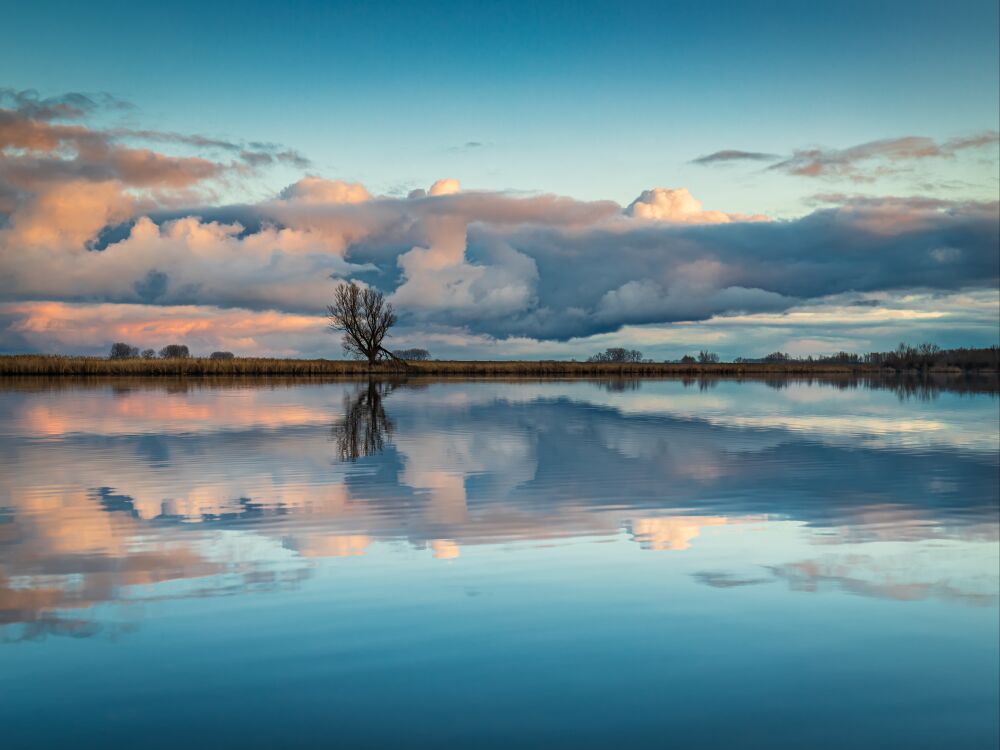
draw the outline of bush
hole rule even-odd
[[[141,352],[141,357],[146,360],[150,360],[155,359],[156,355],[155,350],[151,349],[146,349]]]
[[[680,364],[695,364],[697,361],[695,357],[690,355],[685,354],[680,360]]]
[[[411,349],[394,350],[392,354],[402,360],[417,361],[425,361],[430,358],[430,354],[428,350],[420,348],[409,348]]]
[[[230,360],[234,359],[234,355],[232,352],[224,351],[216,351],[212,352],[209,358],[212,360]]]
[[[636,350],[630,350],[620,347],[607,348],[604,352],[591,356],[587,361],[592,362],[633,363],[638,363],[642,361],[642,355],[640,351]]]
[[[171,344],[162,348],[159,353],[160,357],[166,359],[184,359],[190,357],[190,353],[188,347],[184,345]]]
[[[109,359],[113,359],[115,360],[135,358],[139,356],[139,349],[123,342],[117,342],[112,345],[109,355]]]

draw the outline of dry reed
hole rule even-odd
[[[364,361],[315,359],[241,358],[218,360],[204,358],[166,359],[110,359],[94,357],[34,355],[0,355],[0,376],[60,375],[77,376],[123,375],[128,376],[352,376],[396,374],[446,376],[535,377],[651,377],[674,376],[741,376],[876,373],[881,371],[878,366],[859,364],[830,364],[794,361],[777,363],[720,363],[698,364],[658,363],[603,363],[559,361],[430,361],[409,363],[404,370],[397,364],[379,364],[372,368]],[[941,372],[962,372],[957,368],[946,368]]]

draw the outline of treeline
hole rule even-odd
[[[944,349],[934,344],[926,343],[914,346],[902,342],[894,351],[858,354],[842,351],[832,355],[799,357],[778,351],[759,358],[736,357],[732,362],[738,365],[765,365],[801,369],[811,366],[833,365],[871,369],[889,369],[898,371],[948,369],[975,370],[1000,370],[1000,347],[976,348],[967,347]],[[644,359],[639,350],[614,347],[589,357],[586,363],[655,364],[653,359]],[[694,365],[708,366],[723,363],[718,353],[702,350],[696,355],[686,354],[678,359],[664,360],[661,364]]]
[[[157,352],[151,348],[142,350],[125,342],[117,342],[112,345],[108,356],[109,360],[125,360],[134,359],[153,360],[157,358],[164,359],[187,359],[191,357],[191,353],[186,345],[171,344],[164,347]],[[207,357],[212,360],[231,360],[236,357],[232,352],[224,351],[214,351]]]
[[[797,358],[782,352],[774,352],[760,359],[737,358],[734,362],[779,364],[784,363],[801,363],[862,365],[874,368],[898,370],[926,370],[955,368],[965,370],[1000,370],[1000,347],[974,348],[965,347],[944,349],[934,344],[926,343],[914,346],[902,342],[895,350],[884,352],[872,352],[860,354],[841,351],[834,355],[815,357]]]

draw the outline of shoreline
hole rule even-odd
[[[369,367],[367,363],[349,360],[323,360],[241,358],[229,360],[212,360],[207,358],[110,360],[105,358],[27,355],[0,355],[0,377],[43,376],[233,377],[290,376],[315,377],[424,376],[443,377],[626,377],[630,378],[728,376],[745,377],[778,376],[856,376],[879,377],[918,376],[999,376],[995,368],[932,367],[917,369],[898,369],[874,365],[801,362],[764,363],[599,363],[551,360],[529,361],[455,361],[439,360],[407,363],[406,367],[388,363]]]

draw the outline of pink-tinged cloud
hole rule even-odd
[[[121,340],[135,342],[141,346],[157,349],[168,343],[187,342],[195,354],[205,355],[219,349],[237,351],[245,355],[276,353],[294,354],[297,338],[314,338],[325,335],[325,321],[318,315],[310,316],[268,311],[255,312],[243,309],[221,309],[204,306],[157,306],[126,304],[77,304],[58,302],[19,302],[0,304],[0,315],[12,319],[9,329],[42,349],[77,350],[84,348],[104,348],[108,342]],[[337,348],[331,338],[331,353]]]
[[[791,156],[768,168],[798,176],[832,179],[845,179],[855,182],[871,182],[880,177],[895,174],[915,162],[935,158],[953,158],[965,150],[995,147],[1000,141],[1000,132],[991,131],[939,142],[926,137],[910,136],[872,141],[843,149],[815,148],[796,150]]]
[[[349,204],[362,203],[371,199],[371,195],[362,184],[345,182],[340,180],[328,180],[313,176],[307,176],[284,189],[280,195],[281,199],[307,203],[328,204]]]

